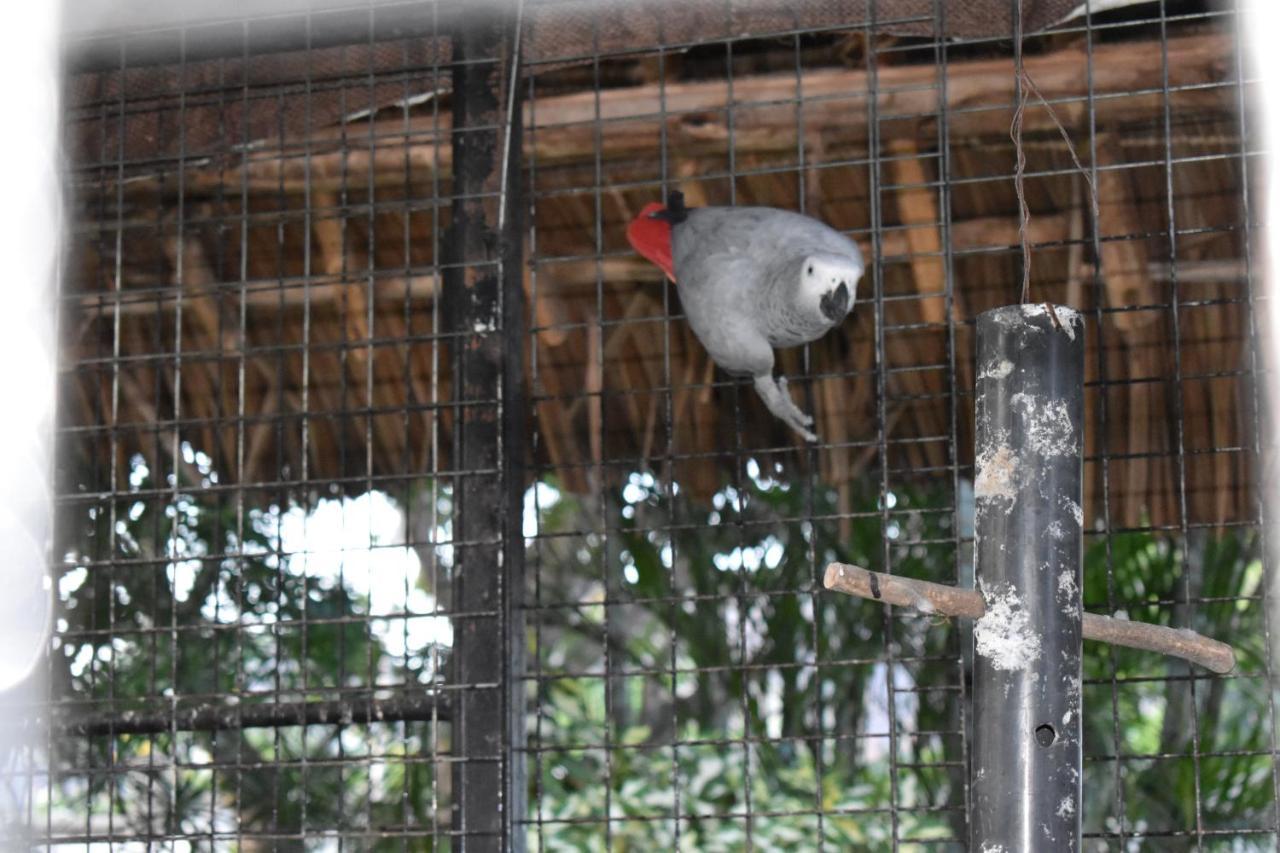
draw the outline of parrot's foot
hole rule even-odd
[[[807,428],[813,424],[813,418],[800,410],[792,400],[787,389],[787,382],[785,378],[775,379],[770,373],[754,377],[754,383],[757,391],[769,410],[777,417],[810,442],[816,442],[819,438]]]
[[[805,413],[797,407],[792,399],[789,391],[788,380],[784,377],[778,377],[777,382],[785,405],[788,409],[794,419],[798,420],[803,426],[808,427],[814,423],[813,417]]]

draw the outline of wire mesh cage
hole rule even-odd
[[[975,317],[1023,297],[1075,307],[1086,316],[1083,607],[1231,639],[1240,663],[1225,677],[1135,650],[1084,646],[1082,826],[1086,849],[1272,849],[1280,827],[1260,470],[1263,444],[1251,237],[1258,158],[1233,6],[1188,0],[1110,4],[833,0],[794,8],[747,2],[615,6],[531,0],[472,15],[445,3],[384,5],[115,34],[75,45],[66,113],[71,254],[61,288],[56,561],[59,619],[50,646],[37,773],[9,786],[29,819],[9,835],[43,849],[761,849],[964,849],[970,822],[972,638],[966,624],[835,595],[820,582],[828,561],[973,587]],[[763,205],[806,213],[855,239],[868,266],[849,320],[815,343],[776,354],[820,440],[808,444],[770,415],[745,380],[718,369],[690,328],[674,285],[626,244],[627,222],[677,189],[690,205]]]

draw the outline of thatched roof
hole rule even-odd
[[[940,157],[942,80],[931,43],[883,42],[873,75],[857,57],[869,47],[855,33],[805,41],[798,84],[793,41],[766,41],[737,48],[730,117],[724,69],[693,52],[657,63],[648,55],[602,62],[598,96],[592,72],[563,67],[535,77],[524,144],[533,236],[528,252],[535,463],[553,466],[566,488],[588,490],[601,463],[610,477],[676,455],[675,477],[698,494],[717,488],[736,448],[772,448],[803,465],[808,456],[750,393],[716,371],[681,319],[677,297],[625,244],[624,223],[661,191],[662,168],[694,204],[764,204],[808,211],[858,238],[875,268],[846,327],[813,345],[808,382],[800,350],[780,356],[824,443],[815,453],[823,481],[838,489],[876,467],[883,437],[892,478],[950,478],[950,466],[972,464],[973,317],[1017,298],[1018,240],[1009,124],[1014,80],[1005,44],[955,48],[946,68],[946,158]],[[167,453],[175,414],[182,437],[213,455],[224,485],[347,479],[346,488],[432,470],[431,416],[441,411],[441,453],[450,446],[449,370],[433,358],[434,250],[447,219],[450,149],[447,93],[399,107],[390,101],[434,90],[429,67],[414,72],[342,81],[341,111],[306,126],[252,139],[239,118],[184,154],[186,169],[163,157],[78,172],[78,225],[62,323],[70,356],[62,417],[84,458]],[[1047,110],[1033,103],[1025,113],[1034,298],[1073,305],[1089,315],[1088,513],[1101,513],[1104,452],[1112,524],[1179,523],[1182,475],[1191,523],[1215,523],[1248,517],[1251,510],[1248,317],[1236,66],[1231,36],[1202,24],[1171,27],[1167,55],[1149,30],[1105,32],[1088,55],[1080,33],[1028,44],[1028,68],[1087,164],[1097,154],[1101,277],[1094,278],[1088,190]],[[220,78],[185,103],[228,115],[271,109],[294,116],[307,91],[293,83],[267,82],[242,104],[245,70],[227,61]],[[100,79],[82,92],[70,146],[83,164],[112,160],[119,106]],[[177,103],[159,95],[131,105],[125,123],[139,122],[172,148]],[[949,217],[940,216],[938,183],[946,182]],[[877,278],[883,287],[882,317],[872,299]],[[953,275],[946,278],[942,249],[949,244]],[[665,430],[669,388],[675,435]]]

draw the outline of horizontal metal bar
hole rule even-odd
[[[187,709],[170,709],[144,712],[130,711],[98,711],[72,716],[55,716],[48,724],[54,736],[89,736],[133,734],[158,734],[171,731],[215,731],[319,725],[357,725],[406,721],[449,720],[450,706],[442,697],[425,694],[417,696],[401,696],[389,699],[374,698],[244,705],[225,705]]]

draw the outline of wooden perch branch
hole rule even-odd
[[[985,601],[979,592],[930,582],[888,575],[841,563],[830,563],[824,577],[824,586],[829,589],[898,606],[911,607],[922,613],[977,619],[986,613]],[[1084,638],[1179,657],[1218,673],[1228,673],[1235,667],[1235,654],[1231,646],[1185,629],[1177,629],[1084,612],[1082,629]]]

